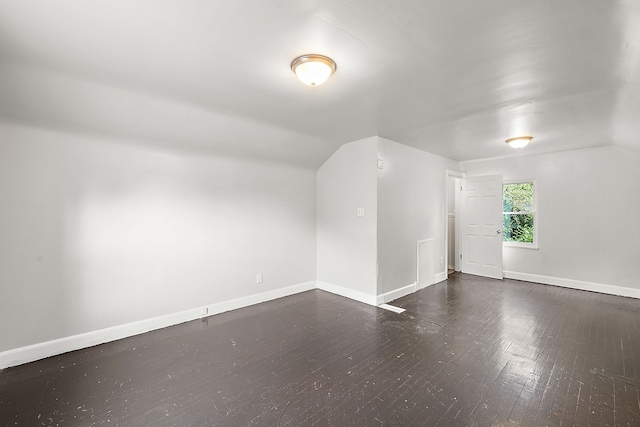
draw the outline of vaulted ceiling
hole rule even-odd
[[[520,0],[455,1],[413,0],[107,0],[0,0],[0,121],[113,137],[188,150],[277,159],[307,167],[318,167],[344,142],[377,135],[456,160],[466,160],[514,155],[504,139],[529,133],[536,138],[521,154],[540,153],[612,144],[640,151],[640,1]],[[299,82],[289,68],[294,57],[311,52],[331,56],[339,66],[335,75],[321,87],[308,87]]]

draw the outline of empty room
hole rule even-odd
[[[0,426],[640,426],[640,3],[631,1],[488,1],[478,2],[350,0],[181,0],[0,0]]]

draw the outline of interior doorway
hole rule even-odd
[[[446,274],[447,276],[454,271],[460,271],[460,260],[459,256],[460,252],[459,238],[461,193],[460,190],[461,180],[465,175],[462,171],[445,170],[445,260]]]

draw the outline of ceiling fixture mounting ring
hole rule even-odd
[[[521,137],[516,137],[507,139],[505,142],[511,147],[515,149],[522,148],[526,146],[533,138],[532,136],[519,136]]]
[[[337,69],[336,63],[330,58],[322,55],[312,54],[307,54],[294,59],[290,66],[292,70],[303,83],[312,86],[318,86],[325,82]]]

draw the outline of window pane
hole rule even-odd
[[[525,212],[534,210],[534,189],[532,181],[527,183],[505,184],[503,187],[503,212]]]
[[[533,243],[534,235],[534,214],[503,214],[503,241],[514,242]]]

